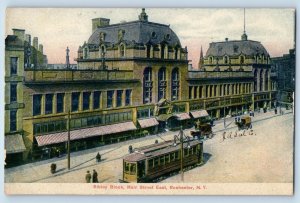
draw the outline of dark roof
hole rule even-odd
[[[207,50],[206,57],[211,56],[226,56],[224,55],[231,56],[237,56],[241,54],[243,54],[249,56],[253,56],[257,54],[263,54],[267,57],[269,55],[267,51],[263,45],[259,42],[258,41],[246,40],[238,40],[234,41],[214,42],[212,42]]]
[[[8,46],[24,47],[24,42],[15,35],[8,35],[5,40],[5,45]]]
[[[142,160],[148,158],[150,158],[158,156],[169,153],[173,151],[179,150],[180,148],[181,147],[179,142],[178,141],[176,146],[173,145],[174,141],[172,140],[171,140],[161,144],[156,144],[157,145],[161,145],[157,148],[155,148],[155,144],[150,145],[146,146],[141,148],[135,149],[135,152],[124,157],[124,159],[125,161],[134,162]],[[203,141],[195,140],[190,140],[190,146],[192,147],[202,142]],[[183,147],[187,149],[188,145],[186,141],[183,145]],[[147,150],[145,149],[148,148]],[[143,150],[138,150],[141,149]]]
[[[146,43],[158,44],[164,41],[170,46],[174,46],[178,45],[181,46],[180,41],[178,37],[168,25],[161,24],[149,22],[139,21],[131,21],[133,22],[122,23],[109,25],[97,28],[90,37],[87,44],[100,44],[100,39],[99,35],[101,31],[105,33],[105,42],[108,42],[116,44],[119,43],[118,33],[120,29],[125,31],[124,35],[123,40],[127,42],[127,43],[132,42],[136,44],[148,44]]]

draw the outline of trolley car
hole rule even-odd
[[[133,183],[148,182],[152,182],[160,178],[168,175],[181,169],[181,143],[174,144],[174,140],[161,143],[154,144],[150,145],[140,148],[136,149],[133,153],[126,156],[123,160],[123,177],[122,182]],[[203,142],[198,140],[192,140],[190,141],[184,141],[183,146],[183,168],[190,166],[194,166],[203,163]]]

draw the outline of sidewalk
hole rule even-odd
[[[67,160],[66,156],[23,165],[16,167],[5,169],[5,182],[46,182],[53,178],[57,178],[64,175],[73,177],[69,173],[85,175],[85,170],[89,170],[92,166],[102,172],[104,169],[109,177],[109,171],[117,167],[122,167],[116,160],[120,159],[124,156],[128,154],[128,146],[131,145],[135,148],[155,143],[155,140],[161,141],[173,139],[174,135],[178,135],[180,131],[169,131],[157,135],[153,135],[123,142],[86,150],[71,153],[71,169],[67,170]],[[219,122],[215,122],[216,124],[213,128],[213,132],[216,133],[233,128],[235,128],[234,118],[226,118],[226,129],[224,127],[223,119]],[[276,116],[280,116],[279,114],[275,115],[273,111],[265,113],[255,113],[255,117],[253,117],[253,122],[270,118]],[[51,163],[57,163],[57,173],[53,174],[50,173],[50,167]],[[96,163],[95,158],[97,152],[100,152],[103,161]],[[192,129],[185,129],[184,132],[186,135],[190,135]],[[65,177],[64,180],[72,182],[69,177]],[[286,114],[291,112],[285,111]],[[113,177],[111,177],[112,181]]]

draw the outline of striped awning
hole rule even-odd
[[[190,119],[189,113],[179,113],[181,114],[176,114],[177,120],[185,120]]]
[[[96,136],[107,135],[122,132],[128,131],[137,129],[133,122],[125,122],[123,123],[113,124],[111,125],[101,126],[89,128],[74,130],[73,129],[70,133],[70,140],[77,140]],[[56,133],[38,136],[35,137],[39,146],[42,146],[59,143],[66,142],[68,138],[68,132],[58,132],[60,133]]]
[[[148,118],[146,119],[139,119],[138,122],[140,124],[141,128],[145,128],[154,126],[159,125],[158,120],[157,122],[156,118]]]
[[[22,152],[26,150],[23,139],[21,134],[15,134],[13,135],[6,135],[5,138],[5,146],[6,152],[7,154],[18,153]]]
[[[202,117],[209,116],[209,115],[206,110],[201,110],[197,111],[194,111],[190,112],[193,117],[194,118],[198,118]]]

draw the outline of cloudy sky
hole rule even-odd
[[[27,33],[33,37],[37,36],[40,43],[44,45],[44,52],[48,57],[49,63],[65,63],[65,49],[69,45],[71,63],[75,57],[76,59],[78,47],[87,41],[92,32],[92,26],[91,19],[101,17],[109,18],[111,24],[118,23],[122,21],[130,21],[137,20],[141,10],[136,8],[132,9],[58,9],[8,9],[6,12],[6,35],[12,34],[12,28],[16,28],[25,29]],[[243,25],[244,19],[243,17],[244,9],[184,9],[180,8],[172,9],[165,9],[146,8],[146,12],[150,21],[169,25],[178,36],[183,47],[187,45],[189,53],[189,60],[192,60],[193,66],[197,68],[200,52],[201,45],[205,54],[210,42],[223,41],[227,37],[231,40],[239,40],[243,32]],[[259,41],[266,47],[271,57],[278,56],[288,52],[294,45],[294,10],[290,9],[246,9],[246,31],[249,39]]]

